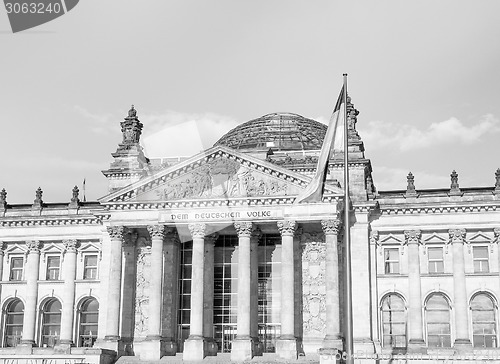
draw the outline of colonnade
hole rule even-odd
[[[214,270],[214,245],[217,235],[210,233],[210,226],[204,223],[190,223],[188,227],[193,241],[190,307],[190,333],[184,344],[183,359],[191,361],[201,360],[208,355],[216,355],[217,348],[213,338],[213,292]],[[258,266],[257,251],[258,241],[261,235],[260,229],[252,222],[245,221],[233,223],[238,237],[238,280],[237,333],[232,343],[231,360],[244,361],[261,354],[258,339]],[[164,225],[147,226],[151,239],[151,272],[149,305],[148,332],[145,340],[142,344],[141,358],[147,360],[157,360],[166,355],[175,355],[174,330],[175,320],[169,321],[170,333],[167,338],[161,324],[166,305],[163,297],[172,295],[159,277],[168,277],[162,269],[171,269],[168,264],[163,264],[163,249],[175,239],[173,229]],[[296,277],[298,252],[293,240],[300,238],[296,235],[298,222],[291,220],[277,221],[276,226],[281,235],[281,333],[276,344],[276,352],[283,359],[297,359],[299,348],[295,309]],[[327,332],[324,345],[328,347],[340,345],[338,266],[337,234],[339,226],[338,220],[324,220],[322,224],[326,242],[328,268],[326,272],[327,290]],[[110,238],[110,269],[107,299],[107,323],[104,341],[115,342],[118,351],[119,333],[122,243],[126,234],[131,234],[124,227],[108,227]],[[167,232],[172,235],[167,239]],[[169,276],[176,277],[176,273]]]

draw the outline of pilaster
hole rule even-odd
[[[409,294],[408,325],[409,325],[408,336],[408,350],[411,352],[426,353],[426,347],[423,335],[423,326],[421,289],[420,266],[420,261],[419,246],[421,243],[421,230],[408,230],[404,232],[406,244],[408,245],[408,272]]]
[[[454,290],[455,320],[455,337],[454,348],[460,350],[472,350],[472,344],[469,337],[469,317],[465,276],[464,251],[464,244],[466,236],[466,229],[450,229],[449,231],[450,243],[452,244],[453,260],[453,284]]]
[[[75,309],[75,285],[76,273],[77,251],[80,243],[75,239],[63,240],[64,248],[63,275],[64,281],[63,304],[61,318],[61,324],[60,343],[56,349],[69,353],[70,347],[74,345],[73,338],[73,320]]]
[[[28,253],[25,273],[26,283],[26,301],[24,314],[23,329],[21,344],[25,346],[33,346],[35,343],[35,331],[37,306],[38,292],[38,282],[40,253],[41,243],[38,241],[28,241],[26,242]]]

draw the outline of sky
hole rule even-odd
[[[496,169],[500,167],[498,144],[500,133],[500,1],[372,1],[214,0],[210,1],[170,0],[82,0],[73,10],[55,20],[32,29],[12,34],[6,11],[0,10],[0,141],[3,152],[0,161],[0,188],[6,188],[8,203],[32,203],[37,188],[42,187],[44,202],[70,201],[72,188],[86,180],[86,200],[95,200],[107,194],[107,181],[100,171],[108,168],[121,137],[120,124],[133,103],[144,126],[142,139],[147,156],[188,156],[210,147],[225,133],[240,123],[274,112],[291,112],[325,122],[329,119],[342,84],[342,73],[349,73],[348,90],[359,113],[357,128],[365,144],[366,156],[372,160],[374,184],[378,190],[405,189],[408,171],[414,174],[416,188],[449,188],[452,169],[458,171],[460,187],[494,186]]]

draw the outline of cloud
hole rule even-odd
[[[75,104],[74,109],[85,118],[90,121],[90,130],[95,133],[100,134],[106,134],[110,132],[116,131],[116,119],[114,115],[108,113],[104,114],[99,114],[93,113],[89,111],[83,107]]]
[[[372,121],[359,128],[361,136],[366,143],[369,144],[371,149],[380,148],[388,146],[394,147],[402,151],[416,150],[425,148],[434,145],[439,145],[455,143],[472,144],[479,142],[484,135],[500,131],[500,121],[491,114],[487,114],[474,124],[469,126],[463,124],[459,119],[452,117],[447,120],[433,123],[425,130],[421,130],[412,125],[379,121]]]
[[[211,147],[220,137],[239,124],[236,120],[230,117],[211,113],[202,113],[198,114],[190,113],[184,113],[172,111],[167,111],[163,113],[153,114],[145,114],[140,120],[145,120],[144,135],[142,141],[147,156],[154,158],[170,156],[189,156]]]

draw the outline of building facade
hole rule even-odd
[[[331,156],[322,202],[294,204],[295,197],[308,185],[315,170],[326,126],[294,114],[270,114],[240,125],[223,136],[213,147],[189,158],[147,159],[139,142],[143,126],[133,106],[121,125],[122,139],[105,174],[110,192],[97,202],[81,202],[76,186],[68,203],[46,203],[39,188],[32,204],[9,204],[5,190],[0,193],[0,303],[2,307],[0,360],[107,363],[131,355],[142,360],[158,360],[163,357],[195,361],[211,356],[229,356],[232,361],[244,361],[260,356],[294,360],[303,357],[330,363],[343,348],[344,304],[343,185],[343,155]],[[450,189],[419,190],[412,174],[408,174],[406,190],[376,191],[370,161],[365,156],[364,144],[356,129],[358,111],[348,99],[349,166],[352,216],[351,227],[354,346],[359,362],[392,362],[394,355],[418,355],[420,361],[478,356],[494,362],[500,357],[498,303],[500,296],[500,169],[492,177],[492,187],[460,188],[456,171],[451,174]]]

